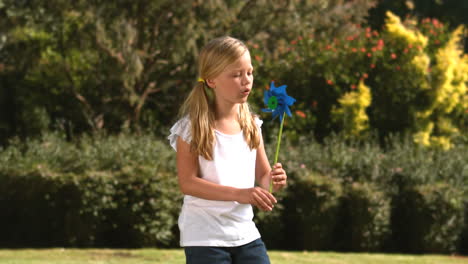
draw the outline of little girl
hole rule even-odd
[[[256,264],[270,263],[265,246],[253,221],[253,205],[264,211],[271,211],[277,201],[268,190],[270,181],[273,181],[274,191],[282,189],[286,184],[287,175],[279,162],[271,168],[265,152],[260,128],[262,121],[250,112],[247,99],[252,89],[253,79],[253,71],[249,50],[240,40],[230,37],[222,37],[210,41],[201,52],[199,59],[199,80],[188,96],[181,109],[181,117],[171,129],[169,138],[171,146],[177,151],[177,165],[179,186],[184,195],[184,201],[178,222],[181,235],[180,244],[184,247],[187,263],[225,264],[229,263]]]

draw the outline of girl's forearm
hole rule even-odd
[[[270,176],[270,172],[266,173],[260,178],[260,179],[257,183],[259,186],[266,190],[269,190],[270,182],[271,178]]]
[[[179,181],[179,185],[181,190],[185,195],[189,195],[208,200],[229,201],[239,201],[242,190],[237,188],[225,186],[208,181],[201,178],[196,177],[189,180],[184,180],[184,182]]]

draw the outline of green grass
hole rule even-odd
[[[174,264],[185,263],[184,254],[182,250],[169,250],[147,249],[130,250],[110,249],[23,249],[19,250],[0,250],[0,264],[118,264]],[[468,257],[454,256],[424,255],[419,256],[415,255],[380,254],[312,252],[269,251],[272,264],[373,264],[375,263],[384,264],[455,264],[468,263]]]

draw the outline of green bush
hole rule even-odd
[[[6,214],[2,218],[3,238],[0,244],[4,246],[106,246],[123,247],[162,246],[175,245],[177,240],[176,222],[181,202],[175,172],[173,151],[169,146],[149,135],[141,136],[124,135],[98,138],[85,138],[76,144],[67,142],[57,135],[49,135],[41,139],[11,146],[1,152],[0,179],[0,210]]]
[[[25,175],[16,175],[0,173],[0,191],[2,194],[0,200],[0,208],[2,215],[0,222],[2,237],[0,243],[2,247],[14,247],[35,246],[58,245],[62,244],[64,237],[68,235],[73,236],[73,234],[65,234],[68,227],[64,222],[69,215],[69,209],[76,208],[76,202],[79,202],[79,195],[72,189],[64,188],[59,182],[52,179],[43,178],[38,171],[32,171]],[[76,229],[81,229],[77,224]]]
[[[468,238],[467,209],[468,186],[467,145],[462,143],[447,151],[418,147],[412,140],[392,137],[382,149],[375,140],[355,141],[336,136],[327,138],[322,145],[311,139],[285,140],[279,156],[289,176],[287,189],[274,195],[281,201],[272,213],[256,212],[255,221],[268,248],[287,249],[366,251],[393,251],[433,253],[466,252]],[[96,135],[83,138],[75,142],[68,142],[60,134],[46,134],[42,138],[25,142],[13,141],[8,148],[0,149],[0,222],[1,230],[0,247],[54,246],[109,247],[178,246],[177,220],[182,198],[177,183],[174,152],[166,142],[148,134],[123,134],[115,136]],[[266,149],[270,157],[274,151],[274,144],[267,144]]]
[[[285,136],[295,140],[300,135],[312,132],[317,139],[321,140],[336,132],[346,133],[346,137],[357,137],[364,138],[371,132],[377,132],[381,140],[394,133],[412,133],[414,141],[426,146],[437,146],[446,149],[453,147],[453,142],[466,134],[466,88],[468,60],[459,45],[463,37],[463,27],[453,31],[445,24],[435,19],[420,19],[409,16],[403,20],[388,11],[384,27],[377,32],[364,24],[343,24],[344,30],[337,30],[318,32],[313,29],[307,30],[288,43],[279,42],[273,56],[264,50],[262,41],[254,41],[252,51],[254,60],[263,76],[256,78],[263,88],[273,77],[278,84],[287,84],[289,94],[298,99],[294,109],[298,115],[289,119],[291,130]]]
[[[464,205],[465,211],[465,218],[463,230],[460,236],[460,240],[458,246],[458,252],[462,253],[463,254],[468,255],[468,198],[466,195],[465,198],[465,207]]]
[[[296,146],[291,146],[291,141],[285,140],[280,158],[287,161],[288,172],[292,175],[302,170],[306,170],[325,175],[329,178],[343,182],[343,201],[347,201],[349,209],[361,203],[364,209],[365,201],[369,202],[369,208],[377,208],[381,206],[383,210],[374,213],[376,217],[368,228],[375,228],[374,233],[366,233],[368,237],[375,236],[381,238],[375,240],[361,237],[361,246],[351,242],[353,237],[350,229],[344,230],[350,233],[346,237],[334,238],[335,243],[340,244],[339,250],[383,250],[412,251],[407,243],[398,243],[397,239],[405,239],[402,233],[398,231],[394,221],[406,216],[399,215],[394,206],[400,198],[400,187],[405,186],[409,189],[416,189],[422,186],[437,186],[438,182],[445,182],[450,189],[459,196],[456,201],[467,195],[468,177],[468,169],[467,165],[468,149],[462,142],[446,152],[436,148],[428,148],[420,147],[407,137],[399,137],[395,136],[388,138],[385,148],[380,147],[376,140],[359,141],[345,140],[340,136],[331,136],[325,140],[324,144],[320,144],[312,140],[303,138],[299,140]],[[450,216],[456,220],[449,229],[444,231],[438,230],[440,236],[444,236],[445,242],[436,252],[452,252],[455,247],[459,253],[463,251],[467,238],[466,231],[462,233],[464,224],[460,220],[461,210],[459,206],[452,210],[444,210],[449,204],[433,199],[426,203],[437,208],[434,214],[438,215],[436,221],[442,222]],[[354,221],[350,212],[342,217],[344,224]],[[433,246],[425,245],[419,252],[434,252]],[[357,218],[365,218],[364,211],[353,216]],[[294,186],[299,183],[293,177],[290,182]],[[391,214],[387,212],[390,203],[392,205]],[[372,246],[365,243],[366,239],[373,242]],[[390,230],[386,230],[389,226],[390,216],[392,220]],[[394,233],[388,240],[388,231]],[[349,187],[360,186],[355,190]],[[367,188],[374,191],[361,191]],[[364,199],[366,192],[370,197]],[[347,211],[342,209],[342,214]]]
[[[355,183],[345,185],[343,195],[340,200],[341,204],[339,218],[334,239],[338,251],[382,251],[387,243],[390,233],[390,200],[382,190],[372,183],[365,183],[353,182]]]
[[[313,250],[328,250],[335,249],[335,243],[333,235],[338,222],[340,207],[340,200],[343,191],[341,183],[339,180],[324,176],[315,173],[305,172],[295,180],[295,183],[289,188],[287,198],[285,202],[285,221],[287,229],[285,233],[285,247],[290,249]]]
[[[265,244],[268,249],[281,249],[286,247],[287,245],[285,238],[289,231],[289,227],[285,221],[285,217],[287,214],[285,211],[286,207],[284,203],[284,200],[286,196],[286,192],[281,191],[273,194],[278,201],[274,208],[271,212],[267,212],[261,211],[254,206],[254,221],[260,233]]]
[[[445,183],[434,183],[425,185],[413,186],[400,186],[400,190],[397,195],[392,200],[392,221],[393,241],[396,250],[400,252],[423,253],[454,253],[457,249],[457,243],[464,229],[464,216],[465,212],[463,194],[460,188],[456,188]]]

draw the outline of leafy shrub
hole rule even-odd
[[[285,202],[285,220],[287,229],[285,233],[285,247],[290,249],[313,250],[326,250],[335,249],[333,234],[338,222],[340,207],[340,199],[342,195],[342,189],[341,182],[335,179],[312,173],[305,173],[297,178],[294,185],[289,188],[287,198]]]
[[[325,175],[329,178],[343,182],[343,193],[342,200],[346,206],[341,210],[343,222],[342,226],[355,220],[364,227],[358,227],[354,238],[360,238],[359,243],[352,242],[353,235],[351,229],[341,229],[349,232],[346,237],[334,238],[335,243],[340,244],[340,250],[409,250],[409,245],[395,242],[402,235],[396,229],[394,219],[400,219],[405,217],[395,210],[395,205],[402,196],[400,186],[404,186],[410,190],[418,189],[422,186],[437,186],[438,182],[446,182],[446,189],[453,189],[454,197],[458,195],[456,201],[467,196],[468,170],[467,162],[468,150],[464,144],[459,144],[446,151],[435,148],[428,148],[420,147],[409,137],[390,137],[386,143],[386,148],[381,148],[376,140],[359,141],[353,140],[345,140],[340,136],[331,136],[325,140],[325,144],[319,144],[313,140],[307,139],[300,139],[297,146],[292,146],[290,141],[286,140],[284,146],[286,154],[280,154],[281,160],[287,160],[288,173],[293,176],[302,171],[309,171]],[[445,244],[440,246],[439,252],[447,252],[457,247],[457,238],[466,241],[466,234],[461,232],[465,224],[460,220],[462,208],[458,205],[453,209],[443,210],[451,205],[432,198],[425,205],[440,207],[438,211],[434,211],[434,215],[440,214],[434,222],[435,227],[452,216],[456,224],[445,231],[438,230],[445,238]],[[346,208],[360,207],[365,209],[361,212],[353,215],[351,210],[346,213]],[[365,236],[359,237],[360,232],[366,228],[374,232],[367,232]],[[432,252],[432,248],[427,245],[419,251]],[[368,213],[365,208],[377,208],[380,206],[379,210]],[[293,177],[290,181],[291,185],[301,184]],[[395,249],[390,245],[392,241],[401,248]],[[389,241],[389,232],[395,232]],[[390,216],[393,220],[389,230]],[[463,246],[458,246],[458,251],[462,250]],[[373,240],[372,236],[381,238]],[[414,236],[419,238],[422,233]],[[365,241],[373,242],[367,245]],[[366,219],[371,219],[374,214],[372,222]],[[364,223],[369,223],[367,228]],[[404,206],[405,202],[400,203]]]
[[[468,180],[468,149],[463,142],[446,151],[436,148],[421,148],[409,137],[392,137],[386,143],[386,148],[381,148],[376,140],[355,140],[341,136],[331,136],[321,144],[309,138],[300,138],[296,141],[285,140],[279,157],[289,176],[288,189],[274,194],[281,201],[272,213],[257,212],[255,219],[268,248],[294,249],[364,251],[449,252],[465,252],[468,226],[465,218]],[[147,134],[85,137],[76,142],[68,142],[60,134],[47,134],[40,139],[23,142],[16,141],[0,151],[0,209],[3,216],[0,220],[1,232],[0,247],[48,246],[95,246],[110,247],[177,246],[178,230],[176,223],[182,196],[178,190],[173,151],[166,142]],[[266,149],[269,156],[274,152],[275,144],[267,144]]]
[[[279,201],[271,212],[264,212],[255,207],[254,210],[254,221],[260,233],[265,244],[268,249],[281,249],[287,247],[288,241],[284,239],[290,231],[289,227],[286,223],[286,205],[284,204],[284,200],[286,196],[286,192],[282,191],[283,192],[274,193],[275,198]]]
[[[461,190],[445,183],[410,186],[411,187],[400,186],[400,191],[397,196],[392,198],[392,219],[393,241],[397,251],[416,253],[423,253],[427,252],[436,253],[448,253],[455,252],[457,244],[464,227],[464,203],[463,194]]]
[[[69,227],[64,222],[66,217],[70,216],[69,210],[73,211],[79,201],[79,195],[72,189],[64,188],[57,182],[52,179],[43,178],[38,171],[33,171],[25,175],[7,175],[0,172],[0,190],[2,194],[0,201],[0,206],[3,216],[0,220],[3,235],[0,241],[1,246],[5,247],[44,246],[48,243],[58,245],[62,244],[63,238],[67,235],[73,236],[73,234],[64,234]],[[76,225],[75,230],[84,231],[80,226]]]
[[[465,196],[465,207],[464,205],[465,211],[465,216],[464,227],[462,232],[460,236],[460,242],[459,240],[458,250],[460,253],[468,255],[468,197]]]
[[[337,228],[334,239],[337,249],[343,251],[382,251],[388,240],[390,233],[390,200],[383,191],[378,188],[375,184],[369,183],[360,183],[356,182],[354,183],[345,185],[344,189],[344,193],[341,199],[341,205]]]
[[[369,131],[376,131],[381,140],[394,133],[411,133],[414,141],[422,145],[439,147],[446,149],[453,147],[453,140],[463,136],[467,122],[466,83],[468,79],[467,70],[468,61],[460,46],[463,30],[462,26],[451,32],[448,26],[437,20],[408,18],[403,20],[388,11],[384,29],[377,31],[359,24],[348,25],[345,31],[320,32],[306,31],[289,43],[279,43],[275,57],[262,53],[262,49],[253,48],[252,53],[254,57],[265,58],[260,64],[265,75],[275,77],[277,82],[290,86],[288,93],[299,100],[295,107],[297,116],[289,121],[294,130],[284,134],[295,140],[300,135],[312,132],[320,141],[335,132],[344,132],[346,137],[365,137]],[[261,82],[268,83],[265,77],[259,77]],[[257,43],[252,43],[253,47],[262,46]]]
[[[57,135],[47,135],[43,139],[30,141],[25,144],[13,145],[1,152],[0,160],[4,161],[0,167],[0,176],[2,196],[0,202],[0,210],[6,213],[2,227],[6,238],[0,243],[4,246],[103,246],[127,247],[176,245],[177,233],[174,233],[177,217],[181,202],[181,196],[178,190],[175,173],[173,151],[168,146],[151,136],[137,136],[123,135],[105,138],[84,138],[76,144],[67,142]]]

